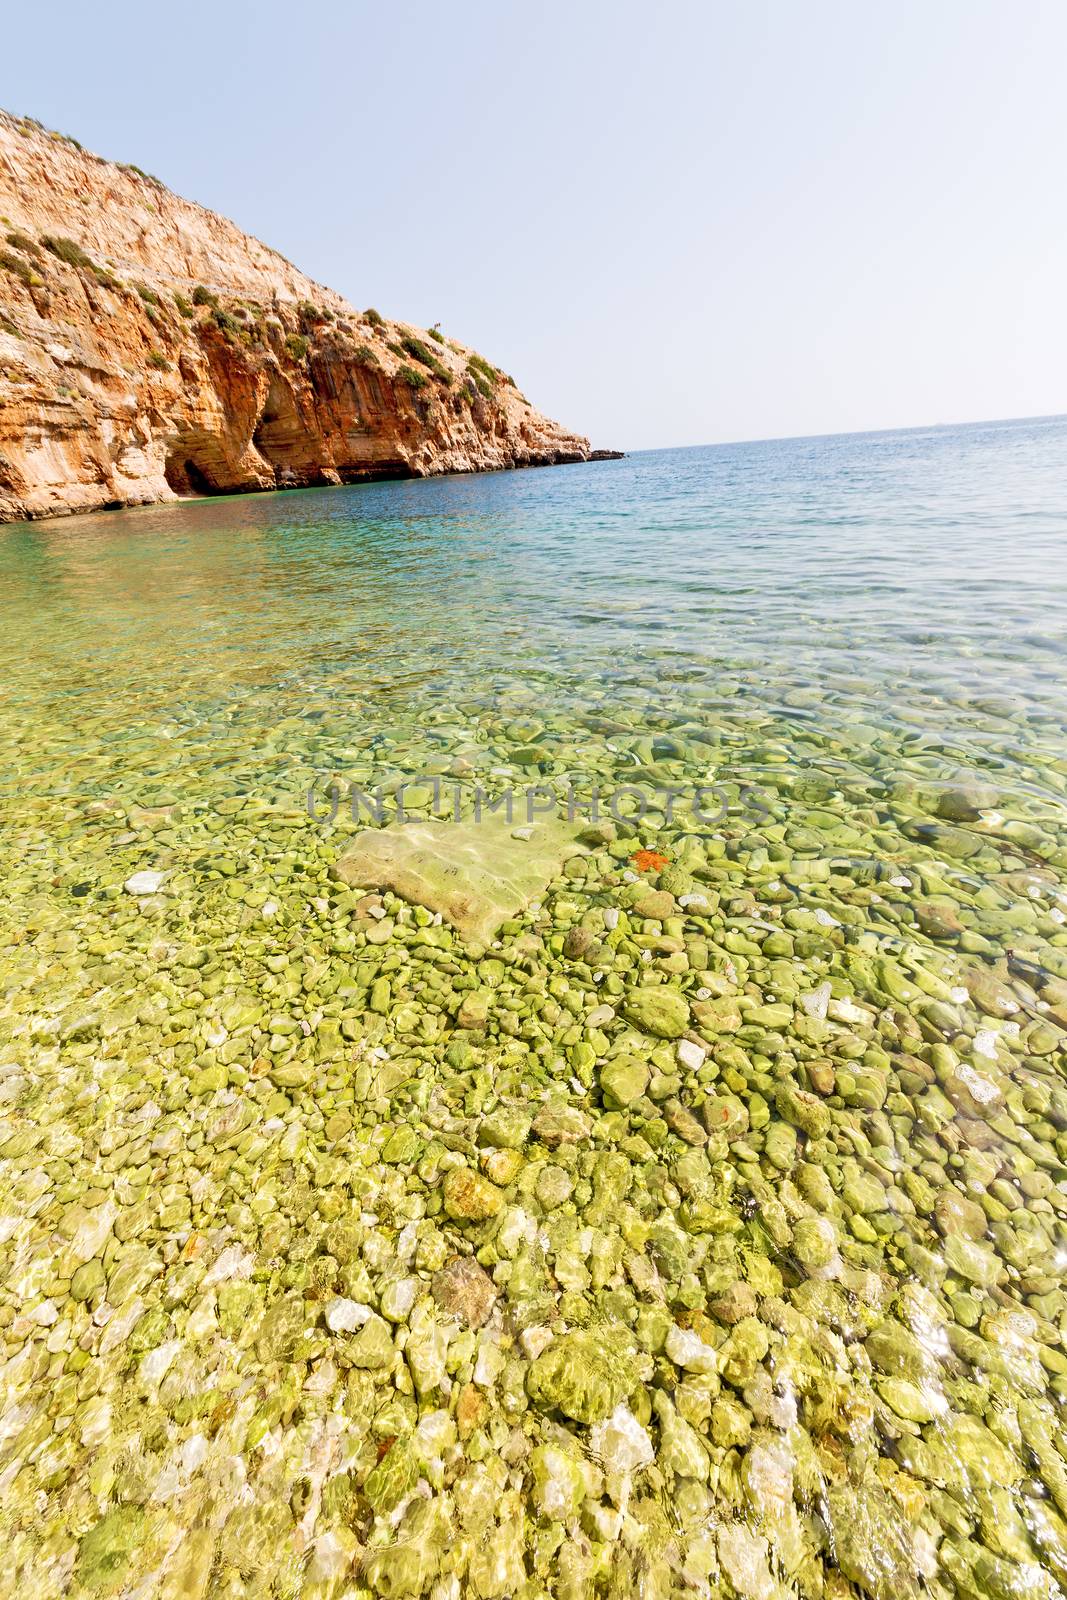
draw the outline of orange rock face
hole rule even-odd
[[[450,339],[361,313],[227,220],[173,194],[142,173],[103,160],[31,123],[0,113],[0,522],[172,499],[181,496],[587,460],[589,443],[536,412],[505,375]]]

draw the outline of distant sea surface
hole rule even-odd
[[[625,722],[697,718],[718,728],[722,750],[739,768],[785,763],[848,759],[876,772],[910,760],[935,775],[980,768],[1011,788],[1041,790],[1041,755],[1063,762],[1067,623],[1067,419],[1057,418],[636,453],[617,463],[199,501],[0,529],[0,597],[7,764],[0,780],[18,798],[97,790],[146,798],[163,786],[210,795],[276,780],[283,764],[295,794],[307,773],[344,765],[354,740],[378,734],[403,762],[421,754],[414,727],[448,708],[450,726],[473,726],[490,711],[526,706],[570,725],[608,700]]]

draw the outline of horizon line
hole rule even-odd
[[[674,450],[694,450],[735,447],[743,445],[802,442],[829,439],[943,431],[966,427],[999,426],[1015,423],[1021,424],[1067,420],[1067,411],[1003,417],[982,417],[945,422],[914,424],[883,427],[831,430],[809,433],[744,437],[740,438],[711,440],[693,444],[632,447],[623,451],[625,456]]]

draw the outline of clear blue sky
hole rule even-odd
[[[344,0],[158,5],[57,0],[6,9],[0,65],[0,104],[70,133],[101,154],[138,163],[181,193],[221,211],[354,300],[422,325],[437,321],[513,373],[532,401],[602,444],[630,448],[1067,411],[1066,6],[1062,0],[806,0],[697,0],[519,5],[483,0],[368,5]]]

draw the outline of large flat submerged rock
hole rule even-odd
[[[570,856],[587,853],[577,841],[578,827],[554,817],[516,826],[503,818],[489,817],[457,822],[435,820],[363,830],[334,865],[337,878],[352,886],[391,891],[406,900],[441,914],[467,941],[487,943],[505,920],[523,910],[541,894]]]

